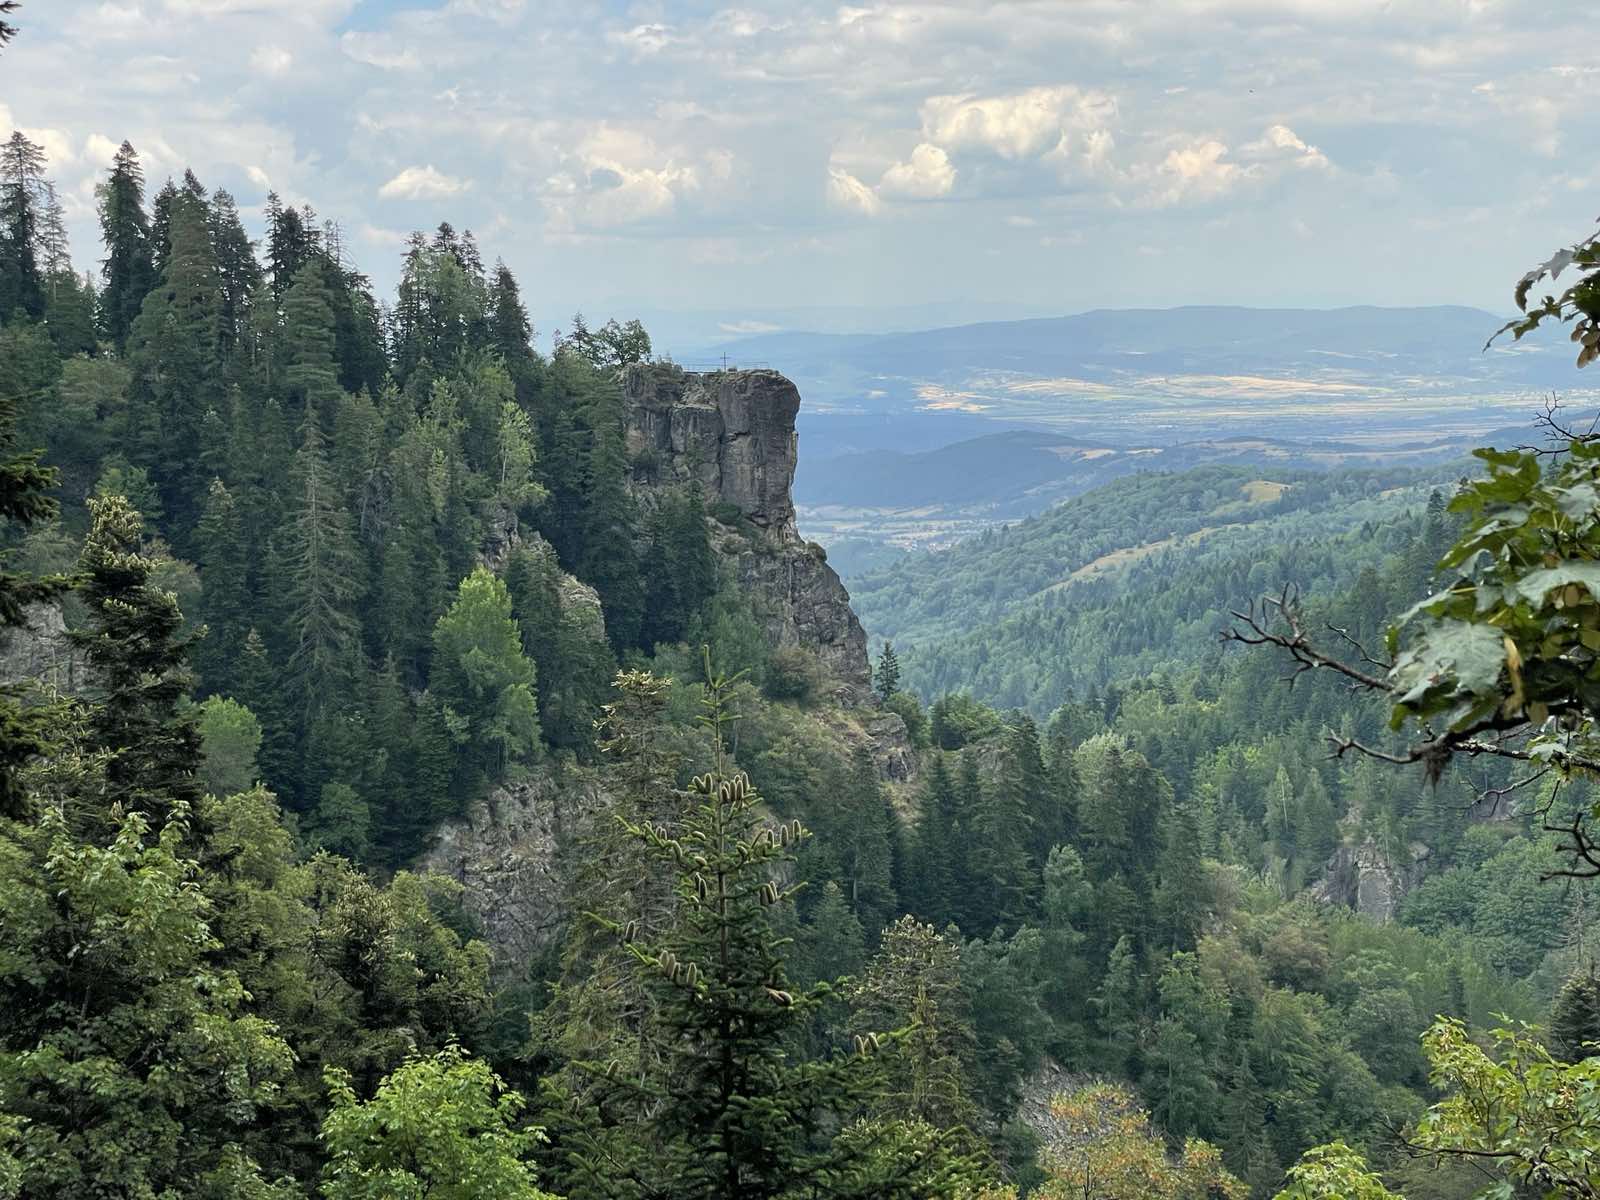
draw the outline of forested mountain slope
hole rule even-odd
[[[979,534],[946,551],[906,557],[849,581],[853,601],[872,635],[896,642],[907,681],[927,695],[962,687],[991,702],[1046,714],[1076,691],[1148,672],[1153,667],[1208,658],[1230,607],[1287,582],[1318,594],[1341,588],[1395,549],[1389,525],[1404,513],[1426,509],[1430,493],[1462,468],[1275,472],[1268,478],[1249,468],[1207,467],[1180,473],[1146,473],[1112,483],[1023,522]],[[1436,539],[1417,554],[1444,548]]]
[[[1532,882],[1551,849],[1534,809],[1486,815],[1427,802],[1413,777],[1330,760],[1318,748],[1321,726],[1383,717],[1330,684],[1275,686],[1279,664],[1192,657],[1207,606],[1290,566],[1359,637],[1421,588],[1451,533],[1430,481],[1401,471],[1263,476],[1228,468],[1130,480],[865,590],[873,621],[897,607],[918,688],[967,637],[1045,650],[1111,648],[1021,698],[1033,713],[957,694],[922,703],[891,658],[869,675],[864,634],[820,548],[798,536],[791,493],[796,387],[775,371],[688,373],[652,360],[638,325],[574,320],[548,358],[513,275],[447,224],[410,240],[392,304],[343,255],[336,227],[269,200],[259,248],[227,195],[175,180],[146,203],[137,155],[125,145],[100,193],[105,269],[79,280],[28,215],[48,214],[43,158],[18,134],[0,248],[0,1186],[25,1200],[79,1194],[258,1200],[426,1193],[442,1178],[517,1200],[970,1200],[1079,1193],[1110,1170],[1145,1181],[1141,1194],[1269,1197],[1308,1146],[1341,1137],[1404,1171],[1392,1133],[1430,1098],[1418,1038],[1435,1012],[1477,1022],[1546,1012],[1592,960],[1566,909]],[[1010,614],[1098,597],[1100,625],[1015,637]],[[959,668],[1009,706],[1018,671]],[[1044,1117],[1022,1102],[1044,1079],[1073,1081]],[[1172,594],[1143,625],[1122,599]]]

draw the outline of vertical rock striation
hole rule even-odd
[[[802,538],[797,528],[791,489],[799,452],[795,423],[800,404],[799,392],[789,379],[772,370],[729,370],[703,374],[687,372],[670,364],[641,364],[627,368],[621,376],[634,491],[647,510],[659,490],[697,482],[710,507],[735,510],[753,528],[717,539],[718,552],[734,563],[741,584],[755,596],[767,619],[769,636],[776,647],[803,647],[813,652],[840,684],[841,700],[855,705],[870,701],[870,671],[865,633],[850,607],[848,595],[821,547]]]

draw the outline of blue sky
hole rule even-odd
[[[1479,0],[1007,0],[976,2],[581,3],[565,0],[25,0],[21,35],[0,61],[0,119],[45,143],[69,206],[78,260],[95,257],[92,184],[123,137],[140,149],[153,184],[191,164],[206,185],[228,187],[253,220],[268,188],[340,221],[354,256],[384,288],[392,284],[404,233],[448,218],[516,269],[539,324],[548,329],[578,307],[595,316],[704,310],[729,329],[835,321],[839,309],[936,312],[943,318],[1189,303],[1307,304],[1460,302],[1505,309],[1514,277],[1556,244],[1585,234],[1600,211],[1600,51],[1587,5]]]

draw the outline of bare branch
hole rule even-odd
[[[1392,691],[1387,681],[1324,653],[1312,644],[1302,624],[1297,595],[1287,584],[1279,596],[1253,601],[1245,611],[1231,610],[1230,615],[1239,623],[1220,632],[1220,640],[1252,646],[1273,645],[1289,653],[1296,665],[1289,679],[1291,684],[1302,672],[1323,669],[1342,675],[1361,688],[1386,693]],[[1273,627],[1280,622],[1284,630]]]

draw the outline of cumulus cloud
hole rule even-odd
[[[377,194],[385,198],[406,198],[413,199],[451,197],[459,195],[470,187],[470,182],[440,172],[432,164],[424,166],[409,166],[382,185]]]
[[[1213,138],[1196,141],[1169,151],[1158,168],[1156,188],[1146,198],[1157,205],[1170,205],[1188,201],[1204,201],[1217,199],[1230,191],[1249,174],[1249,169],[1227,159],[1229,151],[1225,144]]]
[[[675,212],[684,198],[700,192],[708,181],[722,183],[731,177],[734,167],[731,153],[717,148],[700,155],[698,162],[681,161],[680,156],[664,150],[640,130],[607,123],[594,129],[582,139],[564,168],[549,177],[542,188],[553,231],[558,234],[611,229],[666,217]]]
[[[1035,87],[1016,93],[983,97],[971,94],[933,96],[924,102],[921,111],[923,131],[928,140],[951,150],[982,150],[1012,160],[1031,158],[1059,148],[1064,138],[1102,129],[1115,114],[1115,102],[1104,92],[1086,92],[1072,85]]]
[[[1286,160],[1298,167],[1324,171],[1331,167],[1331,162],[1319,148],[1306,142],[1288,126],[1283,124],[1275,124],[1267,128],[1260,139],[1243,147],[1241,152],[1261,158]]]
[[[831,166],[828,171],[827,195],[830,205],[839,210],[875,217],[881,210],[881,202],[876,192],[848,171]]]
[[[937,145],[922,143],[915,147],[908,161],[896,163],[886,170],[878,186],[880,195],[918,199],[934,199],[948,195],[954,186],[957,172],[945,151]]]
[[[1400,276],[1394,255],[1447,261],[1415,222],[1431,215],[1444,230],[1464,212],[1503,218],[1536,204],[1551,230],[1580,229],[1591,220],[1573,150],[1600,137],[1600,112],[1589,102],[1600,64],[1573,5],[1547,5],[1535,15],[1487,0],[1433,6],[1418,0],[1092,0],[1016,0],[984,6],[939,0],[729,1],[713,5],[584,5],[577,0],[420,0],[399,4],[324,0],[83,0],[27,5],[23,33],[3,59],[11,121],[47,144],[81,265],[98,254],[92,188],[124,137],[138,147],[153,187],[190,164],[207,185],[232,190],[258,235],[260,203],[269,184],[356,230],[399,225],[397,201],[425,201],[515,266],[535,260],[548,294],[600,302],[592,287],[637,294],[641,308],[688,303],[684,278],[737,286],[765,254],[762,282],[808,304],[836,298],[838,255],[850,259],[865,297],[896,304],[960,278],[975,293],[1021,295],[1035,272],[1034,295],[1064,305],[1061,279],[1104,279],[1147,243],[1184,257],[1186,278],[1247,286],[1252,275],[1288,297],[1264,251],[1231,245],[1223,229],[1339,231],[1349,254],[1315,276],[1339,296],[1360,296]],[[1430,295],[1489,304],[1499,291],[1458,289],[1458,280],[1494,269],[1482,255],[1426,271]],[[373,234],[365,265],[386,290],[398,269]],[[562,231],[587,242],[580,253],[556,244]],[[952,260],[935,281],[926,263]]]

